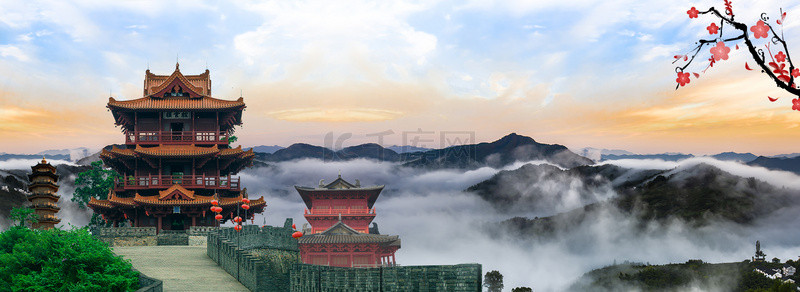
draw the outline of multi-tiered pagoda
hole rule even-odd
[[[135,227],[153,226],[160,230],[182,230],[194,226],[214,226],[219,222],[214,219],[215,214],[209,210],[212,200],[218,199],[225,221],[236,216],[243,197],[247,197],[246,189],[241,187],[239,178],[235,174],[252,163],[254,156],[253,150],[243,151],[241,147],[231,148],[229,140],[234,131],[234,127],[242,124],[242,115],[245,105],[241,97],[237,100],[224,100],[211,97],[211,82],[208,70],[198,75],[182,75],[177,64],[175,71],[170,75],[156,75],[147,70],[145,74],[143,98],[128,100],[118,100],[110,98],[107,106],[112,113],[115,121],[125,135],[125,146],[102,150],[100,157],[104,163],[122,175],[115,183],[105,200],[91,199],[88,205],[105,219],[117,226],[121,222],[128,222]],[[251,201],[247,216],[237,214],[246,219],[252,218],[255,213],[261,213],[266,205],[262,197]]]
[[[373,206],[384,186],[362,187],[357,179],[354,185],[342,179],[340,175],[337,179],[327,185],[321,180],[318,187],[305,187],[295,186],[306,205],[305,216],[312,228],[304,230],[305,235],[299,239],[299,247],[302,261],[307,264],[324,265],[343,267],[370,267],[395,265],[395,252],[399,249],[401,244],[399,236],[382,235],[378,233],[377,226],[370,229],[369,225],[376,216]]]
[[[30,192],[28,199],[32,204],[31,208],[35,210],[34,212],[37,216],[37,222],[32,224],[32,228],[39,229],[51,229],[61,221],[55,214],[60,210],[57,204],[60,196],[56,194],[59,188],[57,182],[59,177],[56,172],[56,168],[49,163],[43,158],[41,162],[32,167],[32,173],[28,175],[30,183],[27,190]]]

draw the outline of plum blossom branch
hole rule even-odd
[[[707,44],[718,44],[711,48],[712,56],[708,67],[712,67],[715,61],[726,60],[730,49],[724,44],[731,41],[743,40],[745,46],[756,63],[768,77],[774,81],[778,87],[800,98],[800,87],[794,84],[795,77],[800,77],[800,70],[796,70],[789,53],[788,46],[783,37],[782,30],[780,36],[769,22],[769,18],[766,13],[762,13],[757,25],[750,27],[744,23],[735,21],[730,1],[725,0],[725,16],[713,6],[705,11],[699,11],[693,6],[687,13],[691,19],[701,14],[710,14],[720,20],[719,37],[714,39],[702,39],[696,42],[697,46],[686,55],[677,55],[673,63],[683,60],[687,62],[682,66],[676,66],[676,72],[678,76],[678,85],[676,89],[689,83],[688,73],[683,73],[693,62],[702,49]],[[772,33],[771,42],[782,46],[783,51],[774,56],[769,52],[772,62],[767,63],[763,49],[755,47],[750,36],[751,31],[756,39],[769,37],[768,33]],[[726,24],[740,32],[738,36],[730,38],[723,38],[723,31]],[[776,22],[782,26],[786,13],[781,10],[781,19]],[[716,34],[716,29],[713,25],[707,28],[710,34]],[[786,62],[789,66],[789,71],[785,70]],[[695,73],[696,78],[700,75]],[[745,67],[750,70],[749,65]]]

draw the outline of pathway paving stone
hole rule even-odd
[[[132,247],[112,247],[115,253],[129,259],[135,268],[150,277],[158,279],[163,281],[163,291],[250,291],[208,257],[205,246],[136,246]]]

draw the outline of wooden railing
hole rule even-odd
[[[228,134],[215,131],[130,131],[132,132],[126,131],[125,134],[126,140],[126,144],[162,144],[166,143],[175,144],[228,144]]]
[[[115,180],[115,189],[137,189],[160,188],[167,188],[175,184],[178,184],[186,188],[226,189],[235,190],[239,190],[240,186],[240,181],[239,177],[225,176],[188,175],[149,175],[147,176],[127,176],[122,179]]]
[[[351,208],[349,207],[345,209],[326,208],[324,209],[313,208],[311,209],[305,209],[305,214],[310,215],[329,215],[333,214],[334,215],[339,214],[348,215],[371,214],[375,214],[375,208],[370,209],[364,208]]]

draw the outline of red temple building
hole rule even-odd
[[[295,186],[307,207],[305,211],[305,217],[312,228],[304,228],[305,235],[299,239],[299,247],[302,260],[306,264],[325,265],[343,267],[364,267],[391,266],[396,264],[395,253],[401,246],[399,236],[382,235],[378,233],[377,225],[370,229],[369,225],[376,216],[373,206],[384,186],[361,187],[360,183],[357,179],[355,185],[343,180],[340,175],[336,180],[326,185],[321,180],[318,187],[305,187]]]
[[[30,194],[27,199],[32,203],[31,207],[35,210],[34,212],[37,216],[37,221],[32,224],[32,228],[39,229],[51,229],[61,221],[55,214],[60,210],[57,204],[60,196],[56,194],[59,188],[57,184],[59,177],[56,172],[56,168],[43,158],[41,162],[32,167],[32,173],[28,176],[30,183],[28,187]]]
[[[251,149],[245,152],[239,147],[231,149],[229,139],[234,131],[234,126],[242,125],[242,115],[245,105],[241,97],[237,100],[224,100],[211,97],[211,82],[208,70],[199,75],[182,75],[177,64],[175,71],[170,75],[156,75],[146,71],[142,98],[127,100],[109,99],[107,106],[125,137],[125,147],[114,146],[101,152],[100,157],[104,163],[122,175],[115,183],[105,200],[91,199],[87,205],[117,227],[120,222],[129,222],[132,227],[155,227],[159,230],[183,230],[193,226],[216,226],[215,214],[209,210],[213,199],[218,199],[225,220],[229,220],[236,216],[243,197],[247,196],[246,189],[241,187],[239,177],[232,176],[253,162],[254,154]],[[266,205],[263,197],[251,201],[247,217],[239,213],[244,219],[253,218],[254,213],[261,213]]]

